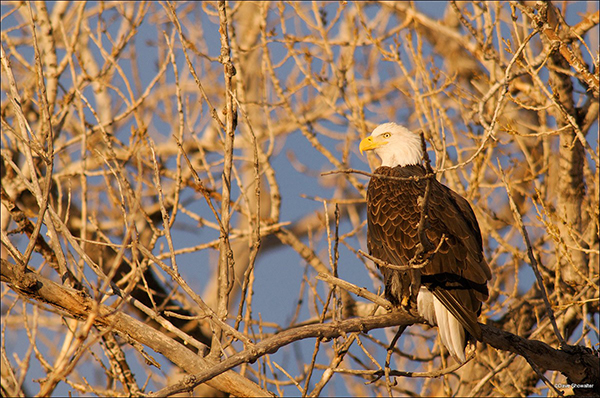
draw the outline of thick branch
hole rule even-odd
[[[11,288],[26,298],[42,303],[49,304],[76,319],[87,319],[91,314],[91,309],[97,306],[96,318],[93,325],[103,328],[109,328],[120,334],[128,341],[138,342],[163,355],[177,366],[189,373],[197,373],[207,369],[212,369],[216,364],[206,360],[173,339],[132,317],[110,307],[96,304],[94,300],[82,292],[62,286],[29,270],[23,278],[19,279],[14,264],[2,259],[1,273],[2,281],[10,284]],[[223,372],[213,379],[207,382],[210,386],[235,396],[268,396],[272,394],[235,372]]]
[[[321,338],[330,339],[354,332],[366,332],[373,329],[403,325],[410,325],[422,321],[418,317],[414,317],[404,312],[396,311],[383,315],[355,318],[337,322],[301,326],[281,332],[256,344],[252,350],[246,350],[230,357],[212,368],[191,376],[186,382],[173,385],[156,392],[151,396],[165,396],[172,395],[198,385],[209,380],[217,375],[243,363],[252,363],[265,354],[271,354],[290,343],[308,338]],[[592,384],[597,388],[597,383],[593,383],[600,376],[597,365],[598,361],[596,354],[581,346],[572,346],[562,350],[555,349],[540,341],[526,339],[489,325],[479,324],[483,333],[483,343],[504,351],[509,351],[527,358],[541,368],[548,370],[558,370],[568,377],[571,382],[578,384]],[[596,389],[588,389],[590,393],[596,393]],[[582,393],[589,392],[585,389]]]
[[[529,340],[489,325],[480,324],[483,337],[483,342],[497,349],[514,353],[528,359],[542,369],[561,371],[572,383],[581,384],[592,384],[594,388],[580,389],[577,394],[586,395],[591,394],[597,396],[600,392],[600,386],[598,382],[600,378],[599,359],[599,352],[582,346],[567,346],[563,349],[555,349],[543,342],[536,340]]]

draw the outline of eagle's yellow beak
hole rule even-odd
[[[387,144],[387,141],[375,141],[372,136],[368,136],[360,142],[359,149],[361,153],[361,154],[365,151],[371,150],[379,147],[383,145]]]

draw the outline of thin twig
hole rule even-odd
[[[323,281],[340,287],[345,290],[349,291],[374,303],[388,310],[392,310],[392,305],[389,301],[384,298],[373,293],[364,288],[359,287],[351,283],[332,276],[328,274],[323,273],[319,273],[316,278]]]
[[[541,292],[548,315],[555,333],[560,343],[561,348],[562,347],[568,346],[558,328],[552,307],[548,299],[545,285],[544,284],[543,279],[539,271],[538,264],[526,229],[523,223],[522,218],[513,199],[510,187],[506,180],[506,176],[498,159],[498,164],[502,178],[509,200],[511,210],[524,239],[527,249],[528,258],[537,280],[538,286]]]
[[[385,175],[380,174],[376,173],[370,173],[365,171],[354,169],[346,169],[342,170],[334,170],[326,172],[322,172],[320,176],[325,176],[335,174],[348,174],[352,173],[361,174],[370,177],[374,177],[384,179],[400,181],[418,181],[431,178],[435,176],[435,173],[428,173],[422,176],[417,176],[401,177]]]
[[[389,376],[421,378],[437,378],[454,372],[464,366],[468,361],[461,363],[457,362],[446,368],[428,372],[417,372],[393,370],[390,369]],[[365,370],[343,369],[334,369],[335,372],[339,373],[356,375],[367,376],[371,375],[377,378],[369,382],[368,384],[372,384],[380,378],[384,376],[384,372],[381,370]],[[474,357],[473,353],[468,359]]]

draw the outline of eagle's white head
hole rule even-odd
[[[404,127],[392,122],[383,124],[375,128],[371,134],[360,142],[359,150],[362,152],[372,150],[382,159],[382,166],[394,167],[399,166],[415,165],[420,163],[423,155],[420,136]]]

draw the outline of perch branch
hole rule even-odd
[[[294,342],[309,338],[333,339],[351,332],[367,332],[374,329],[393,326],[408,325],[423,322],[422,318],[414,316],[402,311],[395,311],[382,315],[354,318],[336,322],[300,326],[277,333],[218,363],[204,359],[168,337],[120,311],[104,305],[98,305],[94,324],[100,327],[109,328],[128,339],[148,346],[191,374],[184,382],[168,386],[150,396],[167,396],[183,391],[187,391],[204,382],[237,396],[265,396],[270,394],[251,381],[230,370],[243,363],[251,363],[262,357]],[[540,341],[526,339],[490,325],[480,324],[483,336],[482,342],[500,350],[526,356],[541,369],[561,371],[572,383],[592,387],[590,392],[597,393],[599,388],[597,381],[600,377],[598,366],[598,353],[588,348],[580,346],[570,346],[563,349],[555,349]],[[82,292],[62,286],[27,269],[25,281],[19,280],[15,265],[2,258],[1,277],[3,282],[7,282],[14,291],[28,299],[53,306],[69,316],[79,319],[87,319],[95,301]]]

